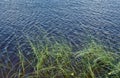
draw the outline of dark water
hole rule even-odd
[[[16,45],[18,42],[20,46],[23,47],[24,51],[28,49],[25,48],[27,40],[26,41],[26,34],[29,38],[34,40],[38,39],[38,36],[43,35],[41,39],[41,41],[43,37],[47,37],[49,38],[52,36],[60,38],[60,37],[64,37],[75,46],[79,48],[79,47],[83,47],[85,43],[87,43],[89,36],[94,36],[95,39],[102,42],[110,48],[118,49],[118,46],[120,49],[120,0],[0,0],[0,57],[4,55],[8,52],[12,55],[15,53],[16,49]]]

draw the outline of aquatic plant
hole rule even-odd
[[[119,78],[120,76],[120,56],[117,54],[113,52],[111,52],[105,49],[104,48],[102,45],[99,45],[94,42],[90,43],[89,46],[80,51],[74,52],[72,52],[72,47],[69,46],[69,45],[62,43],[57,43],[59,42],[44,44],[40,43],[36,44],[31,41],[29,41],[31,48],[32,49],[30,58],[26,57],[22,51],[22,50],[19,49],[18,51],[19,51],[17,55],[19,59],[18,64],[17,62],[14,66],[9,60],[8,64],[6,64],[0,63],[0,72],[1,78],[40,78]],[[6,71],[3,71],[4,70]]]

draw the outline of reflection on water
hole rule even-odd
[[[15,51],[16,47],[16,42],[18,42],[21,46],[22,47],[26,46],[26,42],[25,34],[31,38],[32,40],[38,39],[38,35],[45,35],[41,37],[47,38],[51,38],[49,37],[53,36],[57,38],[64,37],[75,46],[79,48],[84,46],[84,44],[88,41],[89,35],[90,35],[94,36],[96,40],[100,40],[101,41],[110,48],[118,49],[116,48],[120,46],[120,0],[0,0],[0,49],[3,53],[6,52],[11,52]],[[25,47],[24,50],[26,50]]]

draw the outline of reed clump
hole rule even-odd
[[[32,54],[30,58],[28,58],[19,50],[18,56],[19,60],[19,61],[16,65],[12,66],[9,62],[9,65],[3,65],[1,62],[0,67],[1,72],[0,74],[2,78],[41,78],[120,78],[120,57],[117,53],[111,52],[105,49],[104,48],[102,45],[99,45],[94,42],[90,43],[90,45],[82,50],[77,52],[72,52],[72,47],[69,46],[69,45],[61,43],[48,44],[42,45],[44,44],[37,44],[37,45],[31,42],[30,41],[30,45],[32,50],[31,52]],[[8,68],[6,73],[3,71],[2,71],[5,66],[9,67]]]

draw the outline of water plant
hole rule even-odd
[[[33,41],[29,41],[31,49],[32,49],[31,52],[32,56],[31,54],[28,59],[27,55],[26,57],[24,54],[19,48],[17,56],[19,60],[14,66],[9,60],[9,64],[6,64],[0,63],[0,72],[1,78],[120,78],[120,57],[117,53],[106,50],[102,45],[98,45],[97,43],[93,42],[89,44],[89,46],[84,48],[83,50],[75,52],[72,52],[72,47],[66,44],[57,42],[53,43],[48,43],[47,41],[47,44],[37,43],[38,44],[31,42]],[[8,72],[4,71],[6,72],[2,71],[6,67]]]

